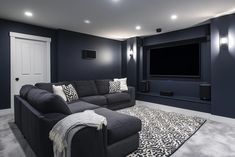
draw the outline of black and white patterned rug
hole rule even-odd
[[[140,145],[138,149],[133,153],[127,156],[130,157],[167,157],[171,155],[193,135],[207,120],[197,117],[193,117],[180,114],[171,112],[167,112],[160,110],[142,106],[135,106],[127,109],[119,110],[118,112],[126,114],[137,117],[142,120],[142,130],[140,133]]]

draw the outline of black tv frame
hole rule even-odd
[[[164,79],[164,78],[168,79],[170,78],[174,78],[181,79],[179,78],[186,79],[184,78],[191,79],[200,79],[201,77],[201,42],[197,41],[192,42],[192,41],[190,42],[173,43],[170,43],[162,45],[158,45],[152,46],[152,47],[148,49],[147,53],[148,53],[147,57],[147,61],[148,65],[147,64],[148,74],[148,78],[160,78]],[[150,74],[150,51],[153,49],[165,48],[170,47],[186,45],[190,45],[191,44],[198,44],[199,46],[199,75],[194,75],[196,76],[192,75],[156,75]]]

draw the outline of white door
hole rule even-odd
[[[12,69],[11,78],[11,87],[12,103],[11,103],[13,106],[13,99],[14,95],[19,94],[19,91],[23,85],[30,84],[34,85],[35,83],[40,82],[50,82],[50,64],[48,57],[50,58],[48,54],[48,43],[47,41],[43,41],[27,38],[14,37],[14,39],[10,41],[12,45],[11,62]]]

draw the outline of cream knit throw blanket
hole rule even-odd
[[[90,127],[94,127],[98,130],[102,129],[103,125],[107,126],[107,121],[105,117],[102,116],[97,114],[92,110],[86,110],[86,111],[70,115],[59,121],[52,129],[49,134],[49,137],[53,142],[54,157],[70,157],[70,146],[73,135],[78,131],[83,128],[87,126]]]

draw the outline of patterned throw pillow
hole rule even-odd
[[[64,85],[62,85],[63,90],[66,96],[68,102],[70,102],[75,101],[79,99],[78,95],[74,87],[70,84],[68,86]]]
[[[110,81],[109,84],[109,93],[116,93],[121,92],[120,87],[120,82],[118,81]]]

